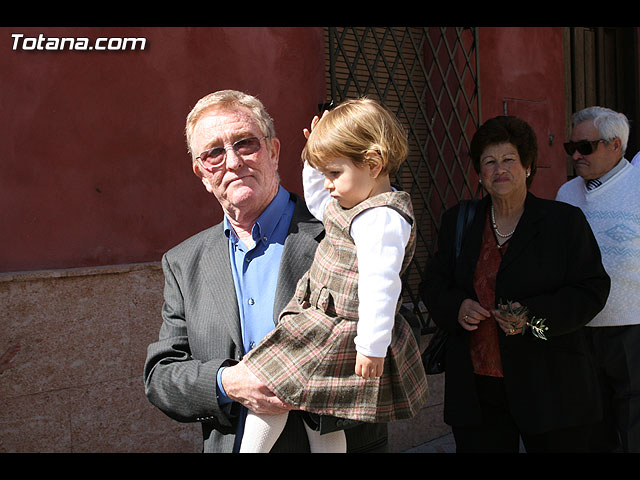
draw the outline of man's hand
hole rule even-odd
[[[384,364],[384,357],[369,357],[357,352],[355,369],[355,373],[365,379],[379,377],[382,375]]]
[[[282,414],[294,408],[283,402],[277,397],[250,372],[242,362],[233,366],[225,368],[222,373],[221,379],[222,385],[229,398],[240,403],[255,413],[271,415]]]

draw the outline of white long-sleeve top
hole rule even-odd
[[[364,211],[353,220],[350,232],[356,247],[359,276],[358,281],[359,317],[355,341],[358,352],[371,357],[385,357],[391,338],[397,303],[402,288],[400,273],[406,248],[411,232],[411,225],[394,209],[383,207],[376,207]],[[305,163],[303,170],[303,183],[305,200],[309,210],[314,217],[322,221],[325,209],[331,198],[328,191],[324,189],[324,174]]]

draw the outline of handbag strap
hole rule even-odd
[[[459,257],[461,252],[462,240],[465,233],[474,218],[477,200],[464,200],[460,202],[460,208],[458,212],[456,231],[456,261]]]

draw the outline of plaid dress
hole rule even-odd
[[[412,225],[410,239],[406,248],[402,269],[403,273],[412,258],[415,246],[415,228],[410,197],[406,192],[390,192],[375,196],[348,210],[342,209],[335,200],[329,202],[324,217],[326,235],[318,247],[311,268],[298,282],[295,295],[280,316],[278,324],[243,360],[251,371],[281,399],[301,410],[367,422],[389,422],[415,416],[426,401],[427,382],[416,340],[406,320],[400,315],[396,315],[391,343],[387,350],[382,377],[365,379],[355,374],[356,350],[354,340],[357,332],[358,310],[358,270],[355,244],[349,233],[352,221],[360,213],[369,208],[386,207],[395,209]]]

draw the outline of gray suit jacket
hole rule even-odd
[[[164,302],[159,340],[149,346],[144,371],[145,390],[148,400],[170,417],[181,422],[202,422],[205,452],[231,452],[235,438],[239,409],[237,402],[220,408],[217,399],[216,375],[220,367],[234,364],[242,358],[242,340],[237,302],[229,258],[227,238],[220,223],[188,239],[165,254],[162,263],[165,279]],[[308,211],[304,202],[294,195],[296,206],[282,256],[273,314],[275,323],[281,311],[293,295],[298,280],[310,266],[318,243],[323,235],[323,226]],[[386,425],[360,424],[346,429],[349,452],[386,449]],[[301,412],[292,412],[285,430],[272,451],[293,452],[306,452],[308,448]],[[342,425],[340,420],[322,417],[323,429],[331,430]]]

